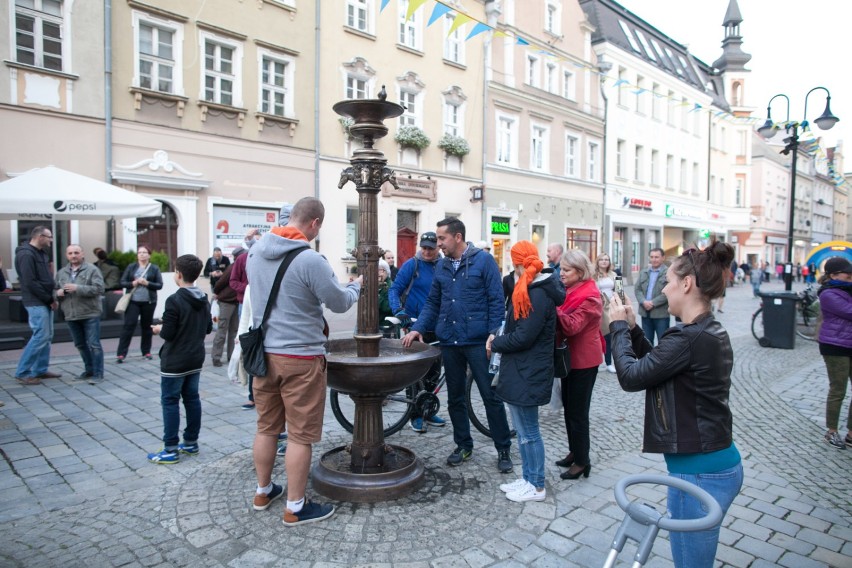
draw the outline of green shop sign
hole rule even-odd
[[[492,217],[491,222],[491,234],[496,235],[510,235],[510,225],[512,219],[503,217]]]

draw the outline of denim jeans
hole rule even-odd
[[[24,350],[17,366],[15,376],[19,378],[25,378],[36,377],[47,372],[49,363],[51,344],[54,333],[54,312],[47,306],[25,306],[28,313],[28,323],[33,333]]]
[[[127,356],[129,346],[137,324],[138,319],[141,327],[141,352],[143,355],[151,353],[152,340],[153,334],[151,328],[154,313],[156,309],[156,304],[147,302],[137,302],[131,301],[124,315],[124,323],[120,337],[116,355]]]
[[[469,366],[486,409],[487,422],[497,451],[511,448],[511,441],[506,412],[503,402],[498,400],[491,385],[492,377],[488,372],[488,361],[484,344],[457,347],[447,346],[441,348],[447,382],[448,411],[453,427],[454,441],[457,447],[469,450],[473,450],[473,441],[470,431],[470,424],[465,397],[467,367]]]
[[[607,366],[611,365],[613,360],[612,357],[611,341],[612,335],[611,333],[604,335],[605,343],[605,350],[604,355],[605,363]]]
[[[657,344],[662,335],[670,326],[670,317],[668,316],[661,318],[652,318],[642,316],[642,328],[645,335],[651,345],[655,345],[654,336],[656,333]]]
[[[96,377],[103,377],[104,371],[104,356],[100,338],[100,317],[93,317],[88,319],[71,321],[66,321],[75,346],[79,351],[83,361],[86,372]]]
[[[517,441],[522,463],[522,474],[524,479],[539,489],[545,488],[545,449],[539,426],[539,410],[537,406],[520,406],[508,404],[514,428],[517,432]]]
[[[669,536],[675,568],[713,568],[718,544],[721,522],[711,530],[696,532],[671,532]],[[686,474],[670,473],[669,475],[697,485],[714,497],[721,507],[724,515],[739,492],[743,483],[743,468],[741,463],[731,468],[712,473],[702,474]],[[667,505],[673,519],[693,519],[703,517],[706,513],[699,501],[686,493],[677,489],[668,488]]]
[[[199,392],[200,371],[181,377],[169,377],[161,376],[161,402],[163,415],[164,431],[163,441],[165,450],[173,450],[177,448],[180,440],[179,435],[180,418],[179,403],[182,398],[186,417],[186,427],[183,434],[184,443],[194,443],[198,440],[201,423],[202,410]]]

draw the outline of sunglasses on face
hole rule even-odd
[[[423,235],[420,240],[422,241],[437,242],[437,237],[432,235]]]

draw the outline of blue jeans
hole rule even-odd
[[[711,530],[696,532],[671,532],[669,535],[675,568],[696,568],[713,567],[718,544],[721,522]],[[705,474],[687,474],[669,473],[670,476],[682,479],[701,487],[717,500],[723,511],[723,517],[742,487],[743,481],[743,468],[741,463],[732,468]],[[677,489],[668,488],[667,506],[673,519],[692,519],[704,516],[706,512],[695,498]]]
[[[473,441],[470,431],[470,425],[465,396],[467,368],[469,366],[480,393],[486,409],[487,420],[494,444],[497,450],[508,450],[511,446],[510,432],[504,404],[498,400],[491,385],[492,377],[488,372],[488,361],[484,344],[457,347],[449,346],[441,346],[442,355],[447,382],[448,411],[453,427],[454,441],[457,447],[469,450],[473,450]]]
[[[200,371],[183,377],[169,377],[161,376],[161,402],[163,415],[164,431],[163,441],[165,450],[176,450],[180,441],[179,436],[180,416],[179,403],[182,398],[186,417],[186,427],[183,434],[184,443],[197,443],[201,424],[202,409],[199,392]]]
[[[545,488],[545,449],[539,426],[539,410],[537,406],[519,406],[508,404],[512,418],[512,422],[518,436],[517,441],[522,462],[522,470],[523,478],[538,489]]]
[[[654,336],[656,333],[657,344],[662,335],[670,326],[670,317],[668,316],[661,318],[653,318],[642,316],[642,328],[645,336],[651,345],[655,345]]]
[[[100,339],[100,321],[99,317],[93,317],[88,319],[71,321],[66,321],[75,346],[80,353],[85,367],[85,371],[95,377],[103,377],[104,371],[104,357],[103,350]]]
[[[37,377],[47,372],[49,363],[51,344],[54,333],[54,312],[47,306],[24,306],[28,313],[28,323],[33,333],[24,350],[17,366],[15,376],[19,378]]]
[[[612,334],[611,333],[604,335],[605,343],[605,350],[604,354],[605,364],[608,366],[612,364],[612,355],[611,342]]]

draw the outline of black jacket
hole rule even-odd
[[[50,260],[46,252],[35,247],[28,243],[16,247],[14,264],[21,287],[23,305],[31,307],[42,306],[50,306],[54,300],[53,293],[55,286],[54,279],[50,272],[49,264]]]
[[[495,338],[492,344],[492,350],[501,354],[500,372],[496,393],[505,402],[519,406],[542,406],[550,401],[554,374],[553,361],[557,316],[555,308],[565,301],[565,291],[560,282],[543,272],[528,288],[532,309],[528,317],[515,321],[513,306],[509,307],[504,334]]]
[[[181,376],[200,371],[205,359],[204,337],[212,331],[212,322],[209,303],[206,296],[197,288],[179,288],[177,292],[166,299],[160,335],[165,342],[160,349],[159,354],[161,361],[161,374],[167,376]]]
[[[684,454],[691,453],[705,453],[728,448],[732,442],[732,417],[728,403],[733,362],[733,354],[728,333],[710,313],[701,316],[691,324],[680,323],[668,329],[660,339],[657,348],[652,348],[638,325],[630,330],[626,321],[614,321],[610,326],[612,333],[612,352],[619,382],[625,391],[634,392],[646,390],[646,399],[643,452]]]
[[[148,282],[147,287],[149,291],[149,303],[157,304],[157,291],[163,288],[163,282],[161,273],[157,264],[149,263],[149,267],[145,277]],[[134,274],[138,267],[138,263],[132,263],[126,267],[121,279],[121,286],[127,292],[131,292],[133,287],[132,283],[134,279]]]

